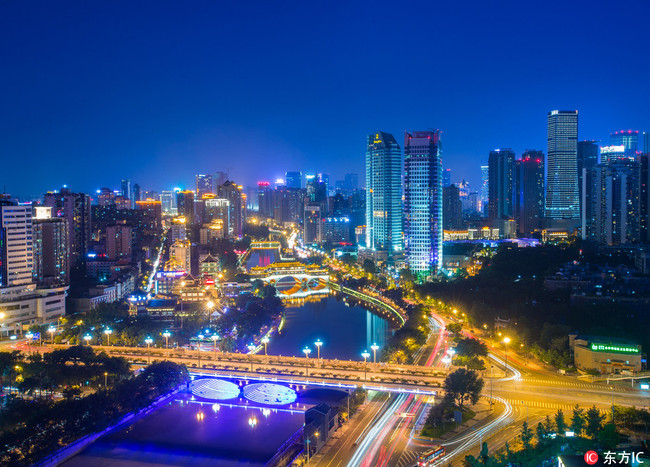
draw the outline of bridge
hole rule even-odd
[[[329,273],[326,269],[316,265],[307,265],[299,262],[291,261],[286,262],[275,262],[265,266],[253,266],[249,271],[252,279],[260,279],[266,283],[274,286],[280,296],[296,298],[317,293],[328,294],[330,291],[328,283],[329,279]]]

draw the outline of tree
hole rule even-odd
[[[605,450],[612,450],[616,449],[620,439],[620,437],[616,429],[616,427],[613,423],[609,423],[604,425],[601,431],[597,435],[598,440]]]
[[[374,262],[370,259],[366,258],[363,262],[363,266],[364,271],[370,274],[375,274],[376,272],[376,267]]]
[[[461,368],[449,374],[444,382],[445,398],[462,409],[464,403],[469,401],[472,404],[476,404],[480,398],[480,394],[484,386],[484,381],[478,377],[478,373],[472,370],[466,370]]]
[[[544,427],[547,434],[547,435],[553,433],[555,430],[555,426],[554,422],[548,414],[545,419]]]
[[[485,465],[489,462],[489,458],[488,451],[489,453],[487,442],[483,441],[479,457],[480,462]]]
[[[592,406],[586,413],[586,434],[593,439],[595,439],[601,429],[602,424],[604,417],[596,407]]]
[[[543,422],[539,422],[536,428],[536,433],[538,444],[539,445],[543,445],[545,442],[548,435],[545,424]]]
[[[451,333],[454,334],[459,334],[462,328],[462,327],[460,324],[456,323],[451,323],[447,325],[446,326],[446,330]]]
[[[467,337],[459,340],[456,346],[455,350],[458,355],[470,357],[475,356],[487,356],[488,352],[487,345],[473,338]]]
[[[531,445],[530,443],[533,437],[533,433],[531,429],[528,427],[528,423],[524,422],[522,426],[521,437],[522,442],[524,449],[525,450],[526,450],[530,449]]]
[[[558,434],[564,434],[566,430],[566,424],[563,412],[560,408],[559,408],[554,417],[557,431]]]
[[[585,417],[584,410],[577,405],[576,406],[573,411],[573,414],[571,422],[571,430],[576,434],[574,435],[580,436],[585,426]]]

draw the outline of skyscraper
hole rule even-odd
[[[258,181],[258,212],[261,218],[272,218],[274,213],[273,212],[273,191],[274,191],[271,187],[269,182],[265,181]]]
[[[650,243],[650,158],[650,152],[646,152],[638,156],[639,172],[639,217],[640,241],[643,243]]]
[[[643,148],[642,152],[645,154],[649,154],[650,152],[650,132],[643,132]]]
[[[493,223],[498,226],[498,220],[512,218],[514,214],[513,205],[513,201],[514,187],[513,183],[515,154],[511,149],[508,148],[504,149],[496,149],[490,152],[488,164],[489,170],[489,181],[488,185],[489,195],[488,216]]]
[[[33,275],[34,281],[40,285],[65,284],[69,283],[70,268],[69,259],[69,240],[67,219],[63,217],[51,217],[51,208],[38,206],[34,208],[35,213],[32,218],[33,224],[33,250],[34,262]]]
[[[588,237],[604,245],[615,245],[627,243],[634,243],[639,241],[639,179],[640,171],[638,162],[626,159],[607,163],[599,164],[593,169],[592,188],[592,218],[587,228]]]
[[[194,192],[189,190],[182,191],[176,192],[176,198],[177,212],[179,216],[185,217],[186,221],[186,225],[190,226],[194,223],[195,219],[194,212]]]
[[[52,208],[52,216],[66,218],[69,237],[70,265],[73,266],[85,260],[91,238],[92,227],[91,224],[91,201],[89,195],[82,193],[73,193],[68,188],[64,188],[59,191],[49,192],[44,195],[44,205]]]
[[[302,172],[285,172],[286,188],[298,189],[302,188]]]
[[[451,184],[451,169],[447,168],[443,169],[442,180],[442,184],[443,188],[445,187],[449,187]]]
[[[485,214],[485,208],[483,207],[488,205],[489,195],[489,165],[485,165],[480,167],[481,171],[481,186],[480,191],[481,211]]]
[[[204,194],[213,193],[213,179],[212,175],[208,174],[196,174],[196,194],[198,199],[202,199]]]
[[[401,150],[394,137],[390,133],[378,132],[367,136],[366,165],[366,247],[375,250],[385,250],[389,256],[402,249],[401,196]]]
[[[459,188],[454,184],[442,188],[443,192],[443,224],[444,230],[457,230],[462,228],[462,203],[459,194]]]
[[[544,180],[544,155],[542,151],[526,150],[521,159],[515,162],[515,202],[514,206],[519,232],[522,235],[528,235],[541,227],[541,221],[544,216],[544,197],[545,193]]]
[[[577,155],[578,121],[578,110],[566,111],[554,110],[548,113],[547,122],[548,165],[547,170],[546,216],[552,219],[576,219],[580,217],[578,190]]]
[[[238,238],[242,236],[245,213],[245,198],[242,192],[242,187],[236,184],[232,181],[227,180],[224,184],[218,187],[218,197],[228,201],[229,213],[229,225],[228,227],[229,235]]]
[[[635,157],[638,147],[638,143],[639,131],[631,130],[620,130],[622,131],[617,131],[610,134],[610,139],[611,145],[616,146],[624,146],[624,151],[625,157],[631,158]]]
[[[442,265],[442,243],[443,239],[442,210],[442,152],[439,130],[427,131],[405,132],[404,157],[404,225],[406,261],[411,271],[421,277],[426,277],[437,273]]]

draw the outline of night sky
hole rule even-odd
[[[466,177],[476,188],[490,149],[511,146],[519,156],[525,148],[546,150],[546,113],[552,109],[579,109],[579,138],[609,141],[609,132],[618,129],[650,130],[650,1],[610,2],[579,1],[511,2],[367,2],[199,1],[171,2],[159,1],[0,1],[0,189],[19,196],[38,195],[66,184],[76,191],[93,191],[103,186],[118,188],[121,178],[130,178],[146,189],[162,190],[178,186],[194,186],[193,174],[230,169],[232,178],[246,185],[283,176],[286,170],[329,172],[332,182],[348,172],[364,173],[365,136],[377,130],[393,133],[402,146],[403,130],[442,129],[443,165],[452,169],[452,182]]]

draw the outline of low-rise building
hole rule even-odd
[[[574,364],[576,368],[585,371],[595,369],[602,373],[611,374],[632,373],[641,371],[643,367],[641,346],[633,342],[623,339],[616,339],[604,337],[588,336],[582,336],[574,334],[569,336],[570,344],[574,357]]]

